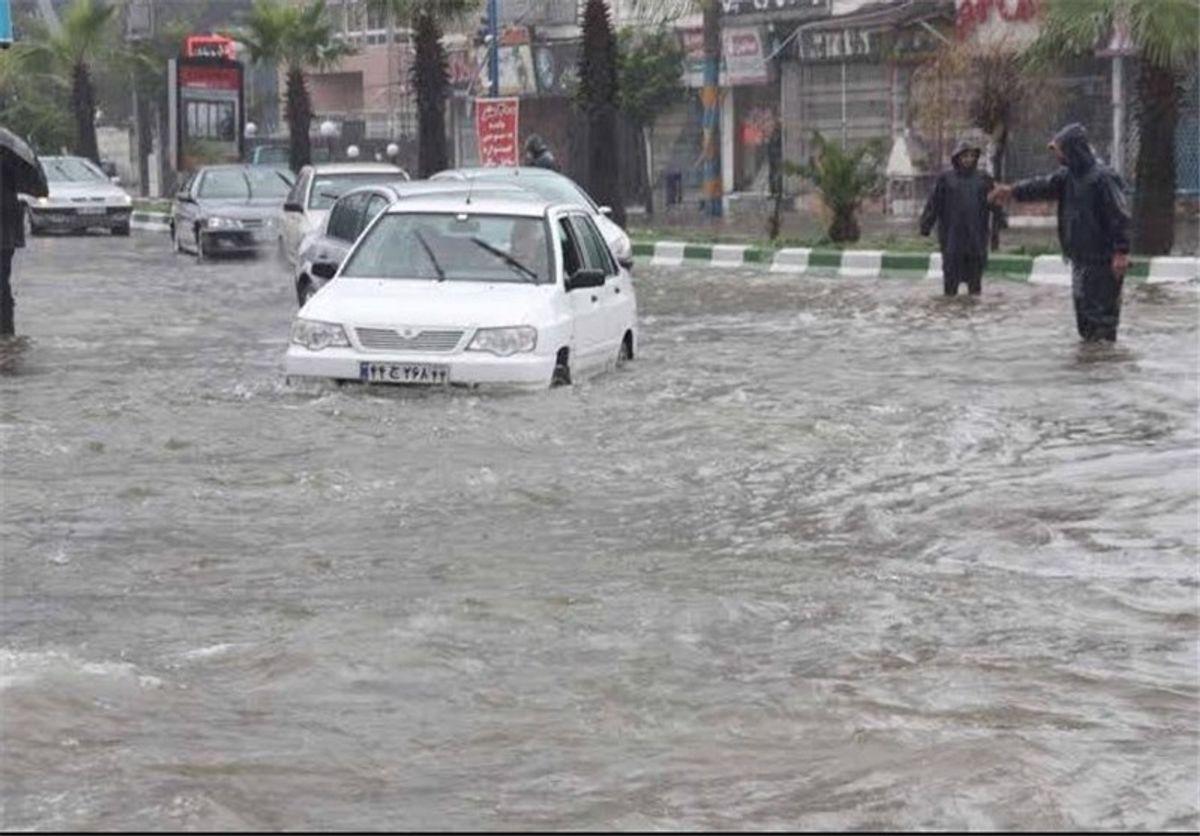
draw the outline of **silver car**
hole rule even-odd
[[[117,185],[90,159],[72,156],[47,156],[39,158],[46,173],[49,190],[48,196],[35,198],[27,195],[21,197],[26,206],[26,221],[29,234],[37,236],[49,231],[83,231],[95,228],[109,229],[114,235],[129,236],[132,207],[131,197]]]
[[[279,235],[279,222],[284,201],[294,182],[294,176],[287,170],[269,166],[237,165],[215,165],[200,168],[187,179],[177,193],[173,203],[170,223],[173,246],[176,252],[191,251],[201,260],[217,253],[252,253],[265,246],[275,246]]]

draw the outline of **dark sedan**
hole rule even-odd
[[[289,171],[269,166],[239,165],[219,165],[200,168],[187,179],[176,195],[172,208],[171,231],[175,251],[192,251],[200,259],[219,253],[248,253],[277,243],[283,203],[295,179]]]

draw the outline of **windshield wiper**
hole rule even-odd
[[[529,281],[536,284],[540,282],[540,277],[536,272],[520,261],[484,240],[474,235],[470,240],[478,246],[495,255],[501,259],[509,266],[522,273],[527,277]]]
[[[446,277],[443,269],[437,259],[431,247],[420,230],[414,230],[415,236],[430,260],[436,273],[439,282],[445,281]]]

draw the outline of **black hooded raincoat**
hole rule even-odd
[[[961,163],[961,156],[971,149],[982,156],[982,149],[971,143],[961,140],[955,147],[951,157],[952,167],[939,176],[923,210],[919,223],[921,235],[929,235],[936,223],[939,246],[941,252],[946,294],[956,294],[958,284],[966,282],[971,293],[980,292],[981,276],[986,266],[990,236],[989,220],[1001,223],[1000,210],[989,205],[988,196],[993,184],[992,178],[977,168],[965,169]]]

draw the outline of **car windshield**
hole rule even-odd
[[[358,186],[384,182],[400,179],[400,172],[361,172],[344,174],[316,175],[309,197],[308,208],[322,210],[328,209],[343,193]]]
[[[48,182],[109,182],[109,178],[100,170],[85,160],[72,158],[42,159]]]
[[[548,201],[580,205],[594,212],[597,211],[597,206],[582,188],[568,178],[560,176],[529,174],[525,173],[515,174],[489,174],[479,175],[473,179],[482,182],[507,182],[525,189]]]
[[[200,186],[198,197],[209,199],[251,199],[284,198],[290,189],[291,183],[287,174],[277,169],[268,167],[256,168],[252,167],[243,169],[216,169],[206,172]]]
[[[374,224],[342,270],[341,276],[351,278],[414,279],[484,282],[546,283],[551,281],[551,259],[544,219],[501,215],[473,215],[446,213],[385,214]]]
[[[253,159],[255,163],[264,164],[282,163],[286,165],[289,161],[289,152],[288,148],[282,147],[260,147],[254,150]]]

